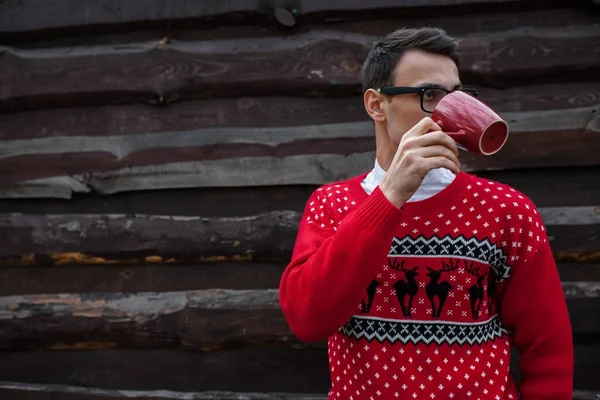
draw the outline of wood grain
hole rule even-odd
[[[0,199],[0,213],[51,214],[88,214],[92,213],[113,214],[146,214],[182,216],[197,215],[212,217],[250,216],[280,209],[302,212],[310,194],[318,187],[314,185],[281,185],[279,186],[253,186],[164,190],[133,192],[122,192],[107,196],[92,193],[75,195],[70,199],[46,198],[30,198]],[[507,184],[527,195],[540,207],[587,206],[598,204],[600,200],[600,187],[597,183],[600,172],[600,166],[582,167],[534,169],[511,169],[476,172],[478,176]],[[551,190],[557,186],[562,190]]]
[[[15,400],[46,400],[53,394],[60,394],[62,400],[117,400],[134,399],[157,400],[179,400],[183,399],[192,400],[200,399],[209,400],[217,399],[222,400],[327,400],[327,394],[269,393],[249,393],[213,391],[209,392],[179,392],[168,390],[145,391],[130,390],[107,389],[54,384],[45,384],[10,382],[0,382],[0,395],[4,394]],[[600,400],[600,392],[574,390],[573,395],[573,400]]]
[[[442,26],[451,35],[461,37],[468,34],[478,34],[519,29],[524,27],[545,28],[595,24],[598,18],[598,9],[590,2],[577,4],[577,8],[565,0],[555,0],[551,3],[530,0],[526,2],[500,3],[493,5],[470,6],[467,12],[461,7],[449,6],[437,8],[435,14],[427,13],[425,8],[403,8],[396,4],[396,8],[344,13],[339,11],[333,13],[302,15],[296,19],[297,24],[293,27],[285,27],[283,32],[296,34],[318,29],[332,29],[381,37],[400,27]],[[158,42],[162,40],[191,41],[265,37],[282,35],[282,27],[276,19],[264,14],[256,14],[252,17],[247,15],[246,19],[233,16],[227,22],[222,18],[202,18],[159,20],[135,23],[68,26],[22,32],[0,32],[0,43],[28,48],[84,46],[121,43]]]
[[[108,194],[124,191],[173,188],[306,184],[321,184],[354,176],[372,168],[374,143],[371,122],[268,128],[209,128],[205,130],[102,137],[58,137],[5,141],[0,152],[4,156],[0,170],[0,197],[69,197],[72,192],[97,192]],[[598,105],[562,110],[511,112],[502,113],[512,129],[507,145],[496,155],[489,157],[462,152],[462,169],[471,172],[494,169],[582,165],[598,165],[600,148],[600,114]],[[23,185],[14,185],[22,181],[28,181]]]
[[[150,263],[154,261],[172,263],[190,263],[223,259],[262,260],[289,260],[296,239],[300,213],[293,211],[274,211],[247,217],[213,218],[193,216],[123,215],[100,214],[96,215],[32,215],[6,214],[0,215],[0,258],[3,264],[30,265],[43,264],[56,265],[74,263],[101,264],[130,264],[134,262]],[[540,213],[548,228],[549,239],[558,261],[571,261],[570,257],[559,257],[563,253],[590,258],[582,261],[595,262],[599,249],[600,225],[598,221],[598,206],[587,207],[555,208],[540,208]]]
[[[201,99],[261,95],[326,96],[341,97],[360,94],[360,67],[377,36],[327,30],[318,30],[291,36],[212,41],[136,43],[125,46],[105,45],[27,50],[3,47],[0,62],[0,80],[8,83],[0,89],[0,112],[46,107],[93,105],[134,102],[162,105],[185,99]],[[568,81],[595,81],[595,72],[600,64],[596,56],[600,40],[600,26],[567,26],[561,29],[535,28],[461,37],[461,74],[468,85],[482,85],[501,88],[522,84]]]
[[[293,247],[300,217],[297,212],[277,211],[272,213],[238,218],[218,218],[155,216],[101,215],[47,215],[43,216],[29,215],[5,215],[0,218],[1,258],[26,256],[33,253],[39,261],[59,264],[72,262],[109,263],[112,258],[152,260],[158,258],[167,262],[189,258],[191,262],[223,258],[257,259],[286,258]]]
[[[266,3],[254,0],[216,3],[209,0],[197,0],[193,2],[182,0],[173,0],[166,5],[159,0],[109,0],[102,3],[90,3],[83,6],[75,6],[67,0],[54,1],[50,4],[42,5],[30,0],[5,0],[0,9],[0,32],[23,32],[57,28],[85,27],[96,25],[108,25],[153,22],[186,19],[210,18],[233,16],[238,20],[246,14],[251,17],[260,14],[270,16],[274,15],[274,7],[282,6],[294,9],[303,16],[324,12],[359,11],[382,9],[389,13],[391,9],[397,9],[397,12],[404,11],[408,8],[438,7],[449,5],[447,0],[404,0],[400,1],[384,0],[375,0],[366,3],[358,0],[328,1],[300,0],[292,3],[280,1]],[[523,6],[529,3],[522,0],[453,0],[451,6],[503,5],[513,3]]]
[[[41,348],[62,349],[75,348],[79,349],[125,347],[176,347],[204,349],[253,344],[271,346],[299,343],[290,331],[278,305],[277,290],[245,290],[240,291],[209,289],[204,291],[130,294],[118,293],[70,294],[27,296],[15,296],[0,298],[0,349],[11,350]]]
[[[92,107],[79,107],[46,109],[3,115],[0,119],[0,140],[12,140],[36,138],[45,138],[94,136],[99,137],[181,132],[191,132],[208,134],[212,132],[209,128],[281,128],[371,121],[364,109],[362,96],[317,99],[294,97],[275,97],[249,97],[178,102],[166,107],[156,107],[140,104],[111,105]],[[510,112],[558,110],[597,106],[600,102],[600,82],[518,86],[503,90],[481,87],[479,98],[501,114]]]
[[[0,358],[0,380],[24,383],[49,384],[61,384],[119,390],[151,391],[164,389],[187,392],[203,391],[265,392],[312,393],[322,394],[327,392],[331,386],[326,349],[252,348],[204,353],[173,350],[145,350],[141,349],[121,350],[83,351],[70,350],[60,351],[4,352]],[[599,391],[597,371],[600,366],[600,347],[575,346],[575,359],[574,385],[577,390]]]
[[[102,293],[11,296],[0,297],[0,350],[55,349],[156,348],[185,348],[198,349],[225,348],[251,345],[260,346],[285,346],[302,344],[289,329],[279,305],[277,289],[246,290],[207,289],[184,292]],[[581,344],[600,344],[600,321],[591,317],[600,314],[600,282],[563,282],[563,289],[569,305],[574,341]],[[309,345],[323,347],[324,343],[318,342]]]
[[[320,349],[295,349],[289,348],[254,348],[207,352],[172,350],[145,350],[141,349],[121,350],[80,351],[76,350],[50,351],[2,352],[0,359],[0,381],[62,384],[122,390],[140,390],[205,391],[264,392],[327,393],[330,385],[326,350]]]
[[[50,294],[71,293],[162,292],[200,290],[218,288],[236,290],[277,288],[286,265],[282,263],[263,263],[247,261],[209,262],[202,264],[175,264],[162,262],[157,259],[153,263],[122,265],[94,265],[78,264],[57,265],[52,267],[42,266],[32,266],[4,267],[0,268],[0,296],[35,294],[39,293]],[[564,280],[600,280],[600,264],[575,264],[566,264],[560,271],[577,272],[563,276]]]

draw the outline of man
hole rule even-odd
[[[279,301],[292,331],[303,341],[327,340],[332,386],[328,399],[571,399],[573,360],[571,329],[565,299],[542,220],[531,200],[513,188],[460,171],[457,145],[429,116],[441,97],[452,90],[460,90],[457,43],[440,29],[398,29],[372,48],[363,66],[364,106],[375,125],[376,157],[374,170],[348,180],[324,185],[313,193],[305,208],[291,262],[282,275]],[[509,372],[511,344],[519,351],[522,381],[518,389]]]

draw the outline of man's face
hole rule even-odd
[[[426,86],[435,86],[444,88],[448,90],[454,90],[462,87],[457,67],[452,58],[416,50],[410,50],[403,55],[396,68],[393,79],[393,86],[421,87]],[[390,96],[384,96],[381,103],[382,111],[385,117],[385,125],[389,138],[397,146],[403,135],[424,117],[432,115],[422,110],[419,93]],[[430,106],[434,106],[435,99],[428,99],[424,100],[429,103],[426,109],[431,112]]]

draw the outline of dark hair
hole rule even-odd
[[[402,28],[391,33],[375,44],[370,51],[362,67],[363,94],[368,88],[376,88],[392,84],[393,73],[398,62],[407,50],[418,50],[450,57],[459,66],[459,52],[457,40],[447,34],[443,29],[430,27],[422,28]]]

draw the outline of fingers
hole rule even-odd
[[[424,135],[426,133],[433,131],[441,131],[441,127],[437,124],[429,117],[425,117],[420,121],[403,136],[408,138],[412,137],[416,137]]]
[[[427,158],[444,157],[448,159],[453,163],[460,169],[460,162],[457,154],[448,148],[442,145],[436,145],[424,147],[414,152],[418,155],[423,158]]]
[[[460,171],[459,165],[447,158],[443,156],[436,156],[434,157],[425,158],[423,163],[423,167],[428,171],[434,169],[443,167],[451,171],[457,175]]]
[[[423,147],[440,145],[445,147],[449,149],[453,152],[458,156],[459,152],[456,143],[450,136],[445,133],[441,131],[436,131],[430,133],[426,135],[418,136],[414,136],[407,139],[404,146],[407,149],[414,149]]]

